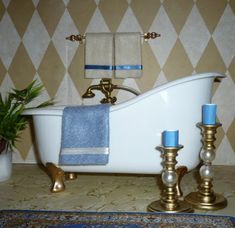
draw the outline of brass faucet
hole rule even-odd
[[[108,78],[104,78],[100,80],[100,84],[96,85],[91,85],[83,95],[82,98],[92,98],[96,95],[91,91],[94,90],[98,90],[102,92],[105,96],[100,102],[101,104],[107,103],[116,104],[114,103],[118,100],[117,99],[116,97],[111,95],[112,91],[115,89],[119,89],[128,91],[138,96],[140,93],[137,91],[131,88],[124,86],[116,85],[112,84],[112,80]]]

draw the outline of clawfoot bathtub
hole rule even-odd
[[[120,173],[159,174],[162,169],[162,160],[160,152],[156,150],[156,146],[161,145],[161,135],[164,130],[169,129],[179,129],[179,141],[184,147],[179,153],[177,158],[178,162],[178,166],[186,166],[190,171],[199,164],[199,155],[201,144],[200,130],[195,125],[201,121],[201,106],[206,103],[210,103],[211,99],[212,87],[214,79],[218,77],[224,77],[224,75],[217,73],[204,73],[187,77],[170,82],[155,88],[128,101],[110,107],[110,148],[109,163],[106,165],[94,165],[86,166],[82,165],[76,166],[61,166],[58,164],[61,142],[62,106],[57,106],[38,109],[32,109],[23,113],[26,115],[32,115],[39,154],[42,162],[47,168],[52,175],[53,183],[53,193],[64,189],[63,176],[64,172],[72,173],[70,172]]]

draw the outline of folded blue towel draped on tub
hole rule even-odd
[[[108,163],[109,153],[109,111],[110,105],[103,104],[105,105],[79,106],[71,106],[65,107],[63,111],[62,124],[62,130],[61,151],[59,161],[60,165],[103,165]]]

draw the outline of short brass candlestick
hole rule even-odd
[[[201,166],[200,171],[201,182],[198,187],[198,192],[193,192],[186,196],[185,200],[192,205],[195,209],[212,210],[216,210],[224,208],[227,206],[227,200],[222,195],[215,193],[212,188],[213,187],[212,180],[213,182],[212,162],[215,158],[215,148],[214,143],[216,139],[215,136],[218,127],[223,126],[219,122],[214,125],[205,125],[201,123],[196,124],[202,131],[202,137],[203,147],[200,153],[200,157],[203,161],[203,165]]]
[[[164,168],[162,174],[162,180],[164,184],[164,189],[162,193],[161,199],[153,202],[149,205],[148,204],[147,210],[150,212],[156,212],[156,211],[172,213],[183,212],[193,212],[191,205],[184,201],[178,199],[177,190],[176,191],[177,174],[175,169],[175,165],[177,164],[176,158],[178,150],[179,150],[184,147],[181,144],[177,147],[164,147],[160,146],[156,148],[161,151],[163,154],[163,158],[164,158],[163,162]]]

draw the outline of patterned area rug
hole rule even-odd
[[[94,212],[86,212],[52,211],[39,211],[17,210],[2,210],[0,213],[0,227],[60,227],[64,226],[69,227],[127,227],[135,228],[140,227],[151,227],[172,228],[176,227],[197,228],[207,228],[211,227],[222,228],[229,228],[235,227],[235,217],[192,214],[178,214],[156,213],[128,213],[102,212],[98,213]]]

